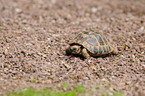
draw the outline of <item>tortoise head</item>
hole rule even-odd
[[[74,45],[70,47],[71,53],[74,54],[80,54],[81,50],[81,46],[77,45]]]

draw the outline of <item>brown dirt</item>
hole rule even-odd
[[[61,88],[63,82],[68,82],[72,88],[78,84],[83,84],[86,89],[91,92],[85,95],[99,95],[103,94],[108,95],[119,91],[123,92],[124,96],[145,96],[145,0],[48,0],[0,0],[0,95],[14,91],[20,89],[27,88],[31,86],[37,89],[45,88],[48,87]],[[68,41],[73,39],[76,35],[82,31],[88,31],[91,30],[95,30],[103,33],[109,39],[111,43],[117,44],[119,49],[121,53],[115,56],[111,55],[104,57],[92,58],[88,60],[87,59],[83,60],[79,57],[67,56],[65,54],[65,48],[67,45]]]

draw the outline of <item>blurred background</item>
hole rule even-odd
[[[0,0],[0,95],[10,94],[21,89],[24,90],[31,87],[36,90],[42,90],[46,88],[51,88],[56,92],[63,91],[67,92],[73,90],[78,86],[83,86],[83,93],[76,91],[76,95],[91,96],[114,96],[117,94],[124,94],[119,96],[145,96],[145,27],[145,0]],[[105,35],[108,40],[113,44],[117,44],[118,49],[122,52],[116,56],[111,55],[107,57],[102,58],[102,57],[95,58],[91,57],[88,61],[87,59],[83,60],[79,57],[67,56],[65,54],[65,49],[69,41],[73,39],[77,34],[83,31],[93,30],[101,32]],[[68,95],[71,96],[76,96],[74,95]]]

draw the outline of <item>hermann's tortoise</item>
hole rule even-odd
[[[89,58],[91,56],[95,57],[98,56],[104,55],[110,53],[115,54],[119,53],[118,52],[117,46],[113,45],[111,45],[105,37],[99,32],[95,32],[91,31],[92,32],[83,32],[76,37],[73,41],[68,44],[71,46],[67,47],[66,52],[68,54],[76,54],[81,55],[85,58]]]

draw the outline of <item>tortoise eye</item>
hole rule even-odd
[[[73,48],[73,50],[77,50],[77,48]]]
[[[77,48],[73,48],[70,50],[75,51],[77,50]]]

